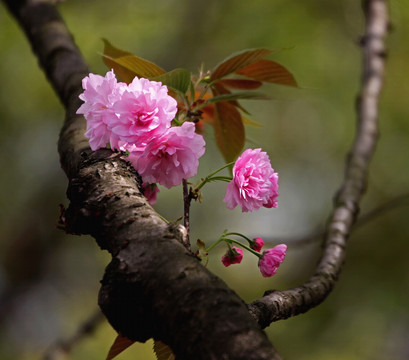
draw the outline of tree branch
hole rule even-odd
[[[307,282],[298,287],[284,291],[271,291],[266,293],[264,297],[249,305],[249,309],[262,328],[268,326],[271,322],[290,317],[305,312],[321,303],[333,289],[340,273],[345,259],[347,240],[359,210],[359,202],[365,191],[369,164],[375,149],[378,136],[378,101],[382,86],[385,62],[385,46],[384,41],[388,28],[388,14],[386,0],[367,0],[365,6],[366,26],[365,33],[361,43],[363,54],[363,69],[361,90],[357,99],[357,130],[354,142],[351,150],[347,157],[344,181],[334,199],[334,209],[328,221],[324,243],[324,251],[313,275]]]
[[[43,360],[58,360],[63,356],[69,354],[73,346],[90,334],[92,334],[101,323],[104,318],[101,312],[97,310],[85,321],[83,322],[73,334],[65,339],[59,340],[49,348],[43,356]]]
[[[60,135],[59,144],[60,162],[70,182],[67,192],[70,204],[64,215],[66,232],[80,234],[92,234],[102,249],[107,249],[112,255],[112,260],[106,269],[99,297],[99,304],[104,314],[115,329],[124,336],[137,341],[145,341],[152,337],[169,345],[178,359],[219,359],[268,360],[280,358],[267,338],[249,313],[244,302],[217,277],[204,268],[192,254],[181,244],[185,236],[184,228],[176,228],[165,223],[149,205],[139,189],[140,179],[132,167],[109,150],[90,151],[88,141],[84,138],[85,124],[83,117],[74,114],[80,105],[81,79],[88,74],[88,70],[66,27],[54,6],[47,0],[3,0],[24,30],[36,55],[50,82],[66,109],[66,119]]]

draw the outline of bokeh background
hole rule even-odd
[[[297,241],[323,228],[332,205],[332,198],[342,179],[345,154],[351,144],[356,120],[354,105],[360,82],[361,58],[359,43],[364,23],[359,1],[285,0],[224,1],[212,0],[151,0],[89,1],[69,0],[58,5],[93,73],[104,74],[107,70],[100,58],[103,36],[119,47],[152,61],[169,70],[180,66],[196,72],[202,66],[208,70],[231,53],[245,48],[264,47],[281,50],[270,57],[292,70],[301,89],[267,85],[261,90],[273,97],[272,101],[242,102],[262,128],[247,127],[248,147],[261,147],[269,153],[273,166],[280,174],[279,208],[247,214],[227,210],[222,202],[224,184],[209,184],[204,190],[203,204],[193,204],[192,215],[193,238],[200,238],[210,245],[226,229],[287,243],[289,247],[287,258],[275,277],[266,280],[259,274],[255,259],[248,254],[241,264],[225,269],[220,262],[224,247],[211,254],[209,266],[247,301],[256,300],[267,289],[284,289],[298,285],[309,277],[320,254],[320,239],[303,244]],[[67,180],[59,165],[56,142],[64,116],[63,109],[39,68],[24,36],[4,7],[0,5],[0,304],[0,359],[40,359],[48,347],[58,339],[68,337],[96,310],[99,283],[110,256],[99,249],[92,238],[68,236],[56,227],[60,204],[67,205],[65,194]],[[303,315],[271,325],[266,332],[285,359],[373,359],[409,359],[409,211],[408,200],[400,205],[384,212],[374,220],[355,230],[350,240],[346,264],[335,290],[323,304]],[[392,28],[388,41],[387,74],[381,105],[381,137],[371,168],[368,191],[361,206],[364,213],[409,192],[409,74],[409,8],[404,0],[391,0],[390,5]],[[94,333],[78,343],[66,358],[74,360],[104,359],[116,333],[104,321]],[[156,208],[165,217],[174,220],[182,213],[181,188],[162,189]],[[207,152],[201,161],[200,175],[206,175],[224,162],[215,148],[212,128],[206,128]],[[153,359],[152,343],[134,345],[117,359]]]

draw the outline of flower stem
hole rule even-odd
[[[157,214],[165,223],[169,224],[170,222],[165,218],[158,213]]]
[[[215,171],[211,173],[203,179],[201,183],[195,187],[194,192],[198,191],[208,182],[215,180],[229,181],[232,179],[229,177],[212,177],[216,174],[222,170],[232,165],[234,165],[235,162],[231,162],[223,166]]]
[[[231,232],[223,234],[226,236],[233,235],[239,236],[243,238],[249,242],[250,244],[253,243],[253,240],[250,239],[246,236],[240,233],[234,232]]]
[[[204,251],[208,252],[222,242],[225,241],[231,250],[231,245],[232,243],[236,244],[250,252],[255,255],[259,258],[262,258],[263,255],[250,248],[250,247],[236,240],[229,238],[225,237],[225,235],[239,235],[243,237],[245,237],[241,234],[235,233],[226,233],[221,236],[217,241]]]
[[[214,176],[210,178],[209,178],[207,182],[215,181],[219,181],[230,182],[232,179],[232,177],[224,176]]]
[[[220,238],[213,244],[208,248],[204,251],[208,252],[218,245],[220,243],[225,240],[224,239],[222,236],[221,238]]]
[[[242,243],[236,240],[228,238],[223,237],[221,239],[227,242],[233,243],[238,245],[243,248],[257,256],[258,258],[262,258],[263,255],[258,252],[257,252],[249,247],[250,246],[245,245]]]

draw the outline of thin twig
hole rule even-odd
[[[87,337],[93,333],[100,324],[102,324],[102,320],[104,320],[104,316],[100,310],[96,310],[87,320],[83,322],[73,334],[65,339],[61,339],[56,341],[45,353],[42,360],[58,360],[63,356],[69,354],[72,348]]]
[[[186,229],[187,233],[185,240],[185,245],[188,250],[191,251],[190,236],[190,207],[191,201],[192,199],[188,188],[188,184],[186,179],[183,179],[183,190],[184,210],[184,225]]]

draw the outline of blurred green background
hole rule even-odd
[[[309,277],[320,253],[320,240],[300,246],[295,240],[323,227],[332,205],[332,198],[342,179],[345,154],[351,143],[355,126],[354,103],[360,84],[361,56],[358,44],[364,24],[359,1],[285,0],[224,1],[152,0],[89,1],[69,0],[58,5],[92,72],[102,74],[107,71],[100,58],[103,46],[101,38],[105,37],[115,45],[155,62],[168,70],[181,66],[197,72],[202,63],[207,70],[233,52],[246,48],[263,47],[282,50],[270,57],[292,70],[302,89],[267,85],[262,89],[275,100],[242,102],[263,128],[247,128],[248,146],[261,147],[269,153],[273,166],[280,174],[279,208],[247,214],[227,210],[222,202],[225,186],[211,183],[204,190],[203,204],[193,204],[192,215],[193,238],[199,237],[209,244],[225,229],[288,242],[288,256],[275,277],[266,280],[260,276],[254,259],[247,255],[242,264],[226,269],[219,263],[223,248],[211,254],[209,266],[247,301],[256,300],[267,289],[284,289],[298,285]],[[40,359],[52,342],[70,335],[96,310],[99,282],[110,257],[99,250],[92,238],[68,236],[56,228],[60,204],[68,205],[65,195],[67,180],[59,165],[56,143],[65,112],[39,68],[22,33],[4,7],[0,5],[0,121],[0,334],[0,359]],[[394,208],[354,232],[349,243],[347,261],[335,290],[323,304],[303,315],[271,325],[266,332],[285,359],[399,359],[409,359],[409,209],[407,205]],[[393,28],[388,40],[387,75],[381,103],[381,137],[371,168],[368,191],[362,204],[362,212],[368,211],[395,197],[408,193],[409,183],[409,80],[409,8],[403,0],[389,1]],[[116,333],[104,322],[95,332],[76,345],[67,359],[104,359]],[[165,217],[174,220],[181,214],[181,188],[162,189],[156,208]],[[206,129],[207,151],[201,162],[200,175],[205,175],[223,163],[215,147],[212,129]],[[152,359],[151,343],[134,345],[117,359]]]

